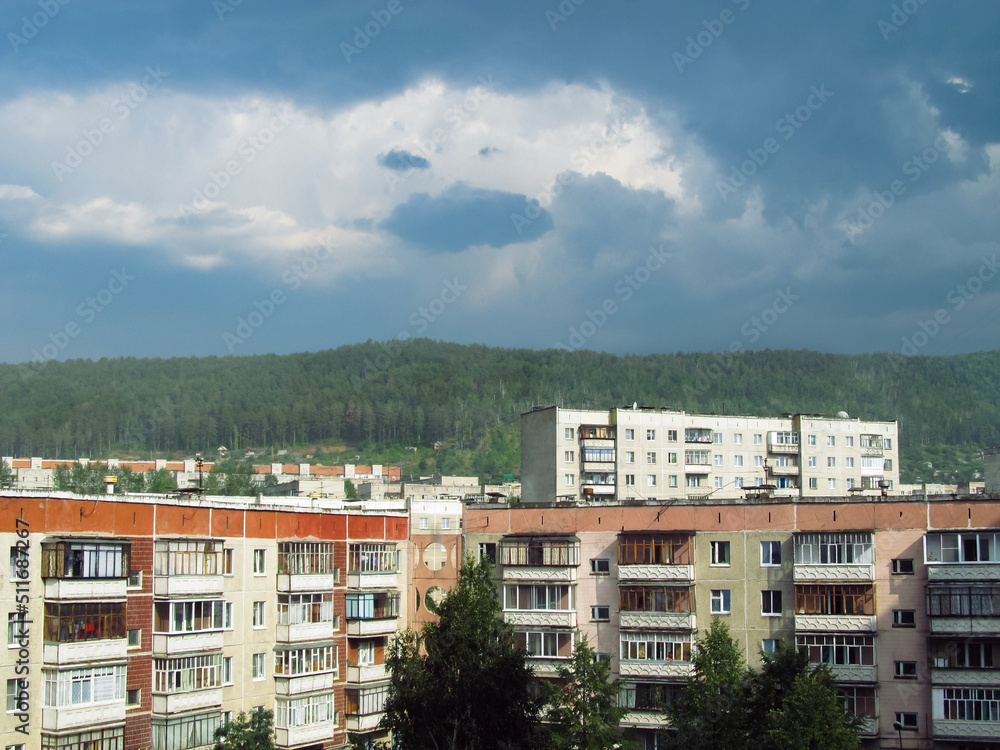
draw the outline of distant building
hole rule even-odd
[[[707,415],[640,407],[596,411],[547,407],[521,415],[522,499],[524,503],[590,500],[658,500],[691,497],[737,498],[756,487],[766,487],[774,497],[813,497],[890,492],[899,484],[898,431],[896,422],[867,422],[850,418],[843,412],[834,418],[802,414],[779,418]]]

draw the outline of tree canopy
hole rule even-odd
[[[275,750],[273,731],[272,727],[274,715],[272,710],[254,710],[247,714],[241,711],[234,719],[218,728],[215,735],[216,741],[214,750]]]
[[[513,628],[504,621],[489,562],[468,557],[461,568],[458,583],[437,606],[438,622],[425,624],[420,632],[406,631],[393,640],[385,662],[391,679],[382,726],[392,731],[396,740],[407,750],[535,750],[539,705],[529,692],[532,675],[524,651],[516,646]]]

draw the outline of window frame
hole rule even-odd
[[[710,612],[714,615],[730,615],[732,611],[731,604],[731,589],[720,589],[718,590],[711,590],[710,595]]]
[[[731,544],[729,540],[710,540],[710,567],[731,567]]]
[[[760,542],[761,556],[760,561],[761,567],[781,567],[782,563],[781,540],[763,540]],[[765,563],[765,544],[767,551],[767,557],[769,561]],[[777,562],[774,562],[775,556],[775,548],[777,551]]]

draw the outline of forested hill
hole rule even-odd
[[[499,421],[516,430],[518,414],[540,404],[602,409],[634,403],[698,412],[773,416],[788,412],[830,414],[843,410],[858,418],[900,421],[904,464],[923,449],[946,447],[977,449],[1000,444],[1000,351],[940,357],[904,357],[896,354],[835,355],[804,351],[761,351],[727,355],[698,353],[623,357],[589,352],[535,351],[469,346],[419,339],[404,343],[369,342],[316,353],[230,358],[76,360],[35,365],[0,365],[0,455],[62,457],[125,451],[161,452],[290,445],[332,440],[358,445],[366,441],[424,446],[436,441],[474,449]]]

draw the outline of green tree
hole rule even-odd
[[[150,470],[146,472],[146,491],[150,493],[168,493],[177,490],[177,485],[176,480],[173,474],[165,468]]]
[[[230,496],[255,496],[258,492],[257,476],[252,466],[246,463],[236,463],[225,468],[225,477],[222,489],[224,494]]]
[[[345,479],[344,485],[345,497],[348,500],[357,500],[358,498],[357,490],[354,484],[351,479]]]
[[[598,661],[596,653],[584,638],[574,649],[572,659],[568,666],[560,666],[558,670],[559,682],[543,681],[543,694],[548,708],[545,718],[551,737],[552,750],[608,750],[621,747],[623,742],[619,724],[627,710],[619,706],[620,680],[609,681],[611,663],[607,660]]]
[[[729,628],[723,620],[716,617],[707,633],[697,641],[692,661],[693,671],[678,700],[666,710],[673,731],[668,738],[668,746],[682,750],[715,750],[722,748],[737,750],[748,749],[746,703],[748,672],[741,651],[731,640]]]
[[[392,641],[386,661],[391,680],[382,726],[390,731],[405,750],[534,750],[537,746],[537,717],[540,704],[529,695],[532,674],[524,650],[517,647],[512,626],[504,622],[490,562],[466,557],[457,584],[437,607],[438,622],[425,624],[419,633],[407,630]]]
[[[120,467],[115,473],[119,479],[115,489],[116,493],[123,493],[127,492],[136,493],[140,493],[144,491],[145,487],[145,475],[141,472],[134,472],[128,467]]]
[[[770,747],[783,750],[854,750],[861,746],[858,731],[861,720],[848,713],[837,694],[835,683],[827,665],[821,665],[816,671],[799,675],[795,680],[781,707],[772,709],[768,717]]]
[[[71,474],[70,469],[59,463],[53,471],[53,483],[57,491],[69,491],[72,489]]]
[[[13,472],[11,466],[4,460],[0,459],[0,488],[9,488],[13,486],[14,478]]]
[[[215,733],[216,744],[214,750],[274,750],[275,746],[272,728],[274,715],[272,711],[260,709],[247,714],[241,711],[235,719],[218,728]]]

